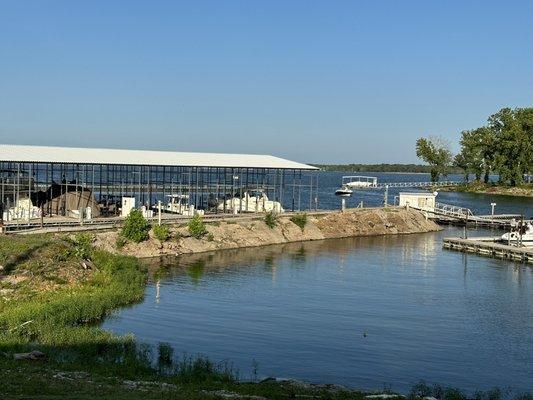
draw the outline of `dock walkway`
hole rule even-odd
[[[428,218],[432,219],[439,223],[466,225],[473,225],[479,227],[492,227],[502,229],[510,228],[512,219],[521,219],[522,215],[515,214],[475,215],[473,213],[470,209],[442,203],[436,203],[435,206],[429,207],[424,207],[408,206],[426,214]]]
[[[529,247],[520,247],[496,242],[497,237],[477,237],[468,239],[460,238],[443,238],[443,247],[447,249],[480,254],[517,261],[533,263],[533,248]]]

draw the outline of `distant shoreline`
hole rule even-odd
[[[407,174],[426,175],[430,175],[430,173],[428,172],[410,172],[390,171],[352,171],[332,170],[323,170],[320,172],[334,172],[351,173],[372,174],[398,174],[398,175],[403,174]]]
[[[312,163],[310,164],[321,169],[319,170],[330,172],[366,173],[406,173],[429,174],[432,166],[419,164],[318,164]],[[461,169],[452,167],[449,172],[451,174],[456,174],[463,173]]]

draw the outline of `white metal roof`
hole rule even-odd
[[[0,161],[17,162],[56,163],[103,164],[129,165],[166,166],[217,167],[288,169],[298,169],[315,170],[315,167],[268,155],[205,153],[157,151],[110,149],[59,147],[42,146],[10,145],[0,144]]]

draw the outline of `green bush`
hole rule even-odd
[[[211,233],[210,232],[207,236],[207,240],[210,242],[214,241],[214,235]]]
[[[115,243],[116,248],[119,250],[120,250],[126,245],[127,241],[124,237],[119,235],[116,240]]]
[[[92,249],[93,236],[88,233],[77,233],[74,238],[74,254],[77,258],[84,259],[91,259],[93,248]]]
[[[290,220],[295,224],[300,227],[302,231],[303,231],[307,223],[307,214],[305,213],[300,213],[291,217]]]
[[[170,234],[169,227],[166,225],[157,225],[153,227],[153,231],[154,235],[160,242],[164,242],[168,240],[170,238]]]
[[[122,236],[131,241],[138,243],[142,241],[147,240],[149,236],[150,225],[147,220],[143,216],[140,210],[133,209],[127,217],[126,217],[124,225],[122,229]]]
[[[203,219],[200,215],[196,214],[189,220],[188,225],[188,230],[191,236],[195,238],[199,239],[206,234],[207,234],[207,230],[203,221]]]
[[[278,218],[277,214],[273,211],[272,211],[265,213],[264,221],[267,226],[272,229],[278,224]]]

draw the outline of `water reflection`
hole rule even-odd
[[[434,260],[441,246],[440,238],[423,234],[414,234],[405,236],[385,236],[336,239],[291,243],[261,247],[250,249],[232,249],[220,251],[177,256],[166,256],[144,260],[150,271],[159,279],[167,279],[171,280],[175,277],[186,273],[195,284],[199,283],[205,274],[235,274],[239,267],[251,267],[262,266],[273,274],[273,279],[280,260],[290,260],[291,268],[304,267],[318,257],[338,260],[334,264],[341,268],[346,262],[348,255],[355,251],[363,252],[372,250],[375,257],[383,260],[383,267],[389,265],[392,257],[403,266],[412,261],[422,262],[425,268],[431,269],[433,265],[431,261]],[[400,253],[401,259],[396,258]]]
[[[331,382],[371,389],[382,387],[385,382],[397,390],[404,390],[419,379],[453,385],[469,390],[509,385],[522,390],[530,389],[528,381],[533,374],[533,267],[469,254],[442,250],[442,237],[460,234],[452,229],[445,232],[416,235],[358,238],[298,243],[149,260],[148,264],[153,276],[143,303],[124,310],[104,322],[104,327],[120,333],[134,332],[139,339],[154,343],[164,341],[173,344],[178,352],[203,353],[216,360],[229,359],[246,374],[252,359],[258,360],[260,375],[288,376],[320,382]]]

